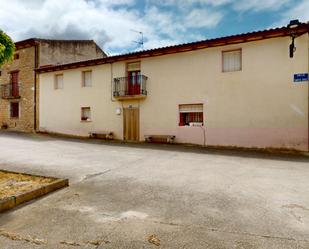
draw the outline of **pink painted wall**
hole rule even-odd
[[[308,139],[307,141],[308,133],[308,127],[301,127],[297,128],[206,128],[206,145],[218,145],[231,146],[246,147],[269,148],[285,148],[296,149],[305,151],[308,150]]]
[[[145,134],[161,134],[176,135],[176,139],[175,142],[193,144],[204,145],[204,131],[205,133],[205,146],[229,146],[253,148],[276,148],[295,149],[303,151],[308,151],[308,139],[307,141],[308,128],[304,127],[296,128],[216,128],[194,127],[178,127],[174,130],[162,130],[154,129],[144,130]]]

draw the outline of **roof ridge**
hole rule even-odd
[[[79,39],[81,40],[77,39],[56,39],[40,38],[39,38],[34,37],[30,38],[22,40],[17,41],[14,43],[20,43],[30,41],[28,42],[33,41],[53,41],[70,42],[96,42],[92,39]]]

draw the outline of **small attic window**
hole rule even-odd
[[[222,72],[228,72],[241,71],[242,69],[242,50],[240,49],[236,49],[238,50],[223,51],[222,54],[222,63],[223,69],[222,67]]]
[[[14,60],[18,60],[19,58],[19,54],[18,53],[14,54],[14,58],[13,56]]]

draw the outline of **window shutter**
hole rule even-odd
[[[184,126],[184,117],[183,113],[180,113],[179,120],[179,126]]]
[[[88,87],[92,85],[92,72],[90,71],[87,71],[83,72],[83,85],[84,87]]]
[[[241,69],[241,50],[235,50],[233,51],[229,51],[223,52],[223,72],[240,71]]]
[[[179,108],[180,113],[191,113],[196,112],[194,113],[203,112],[203,104],[189,104],[187,105],[180,105]]]
[[[179,105],[179,126],[186,126],[190,125],[191,127],[191,123],[200,123],[197,125],[203,125],[203,104],[182,104],[184,105]],[[196,125],[198,124],[194,124],[192,125]]]
[[[63,87],[63,76],[62,74],[60,75],[56,75],[55,78],[55,89],[62,89]]]

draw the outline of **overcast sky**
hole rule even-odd
[[[0,28],[6,32],[16,41],[33,37],[63,39],[93,39],[105,50],[110,54],[123,53],[138,50],[138,44],[133,42],[140,40],[140,35],[132,30],[142,31],[144,35],[145,49],[223,36],[285,25],[292,19],[299,19],[303,21],[309,21],[309,0],[0,0]]]

